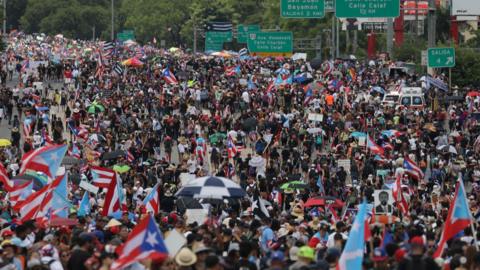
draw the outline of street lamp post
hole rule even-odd
[[[111,0],[111,39],[113,42],[114,38],[114,0]]]

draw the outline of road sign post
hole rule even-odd
[[[428,60],[428,67],[433,68],[451,68],[455,66],[455,49],[450,47],[451,48],[428,48],[427,56]]]
[[[323,18],[325,15],[325,0],[281,0],[280,7],[280,13],[281,17],[288,18]]]
[[[248,35],[247,46],[248,44],[248,49],[252,55],[269,56],[291,56],[293,49],[293,36],[292,32],[250,32]]]
[[[392,18],[400,16],[400,0],[364,0],[360,1],[344,0],[335,0],[335,11],[336,17],[341,18],[386,18],[390,17]]]

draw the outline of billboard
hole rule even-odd
[[[452,0],[451,8],[452,16],[463,15],[469,15],[480,16],[480,1],[473,0]]]

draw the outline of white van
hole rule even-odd
[[[395,106],[398,104],[400,97],[400,92],[396,91],[392,91],[386,94],[385,94],[382,100],[382,104],[386,106]]]
[[[399,98],[398,105],[404,107],[413,109],[414,108],[422,108],[426,105],[425,104],[424,96],[420,87],[404,87],[401,89],[401,93]]]

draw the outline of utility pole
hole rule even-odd
[[[339,49],[339,26],[340,22],[334,15],[334,17],[336,24],[336,35],[335,33],[336,37],[336,57],[339,57],[340,56]]]
[[[393,19],[391,18],[387,18],[387,33],[386,37],[387,53],[389,54],[389,58],[393,57],[392,56],[393,42]]]
[[[195,56],[197,52],[197,31],[196,24],[194,21],[193,30],[193,52]]]
[[[331,36],[331,57],[333,61],[335,58],[335,44],[334,46],[335,40],[335,16],[333,13],[332,17],[332,21]]]
[[[111,0],[111,40],[113,41],[115,39],[114,30],[114,0]]]
[[[3,0],[3,34],[6,35],[6,24],[7,12],[7,8],[5,7],[7,7],[6,3],[7,5],[7,0]]]
[[[435,47],[436,43],[436,13],[435,0],[429,0],[428,13],[428,47]]]
[[[92,41],[95,41],[95,25],[93,25],[92,30]]]

